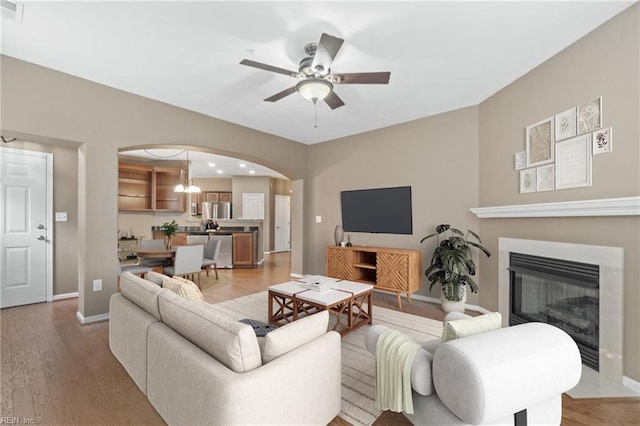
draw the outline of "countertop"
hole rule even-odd
[[[203,231],[200,226],[179,226],[177,232],[180,233],[186,233],[189,235],[231,235],[235,233],[251,233],[260,231],[258,227],[247,227],[243,226],[231,227],[222,227],[216,231],[211,230],[207,231]],[[161,226],[152,226],[151,229],[153,231],[161,231]]]

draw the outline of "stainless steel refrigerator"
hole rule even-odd
[[[202,216],[203,220],[212,220],[227,219],[231,219],[231,202],[220,202],[216,203],[204,202],[202,204]]]

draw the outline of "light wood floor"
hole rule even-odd
[[[17,417],[21,424],[96,425],[163,425],[163,421],[108,349],[108,322],[81,325],[76,321],[77,298],[0,310],[0,363],[1,367],[0,424],[10,422],[10,417]],[[575,400],[564,396],[563,425],[636,425],[640,416],[640,398]],[[269,285],[289,280],[290,256],[284,253],[267,257],[263,266],[256,269],[221,270],[220,274],[230,276],[229,284],[205,292],[205,298],[210,304],[262,291]],[[440,320],[445,316],[437,305],[414,300],[411,304],[403,302],[403,311]],[[400,414],[386,412],[376,421],[376,425],[403,425],[409,422]],[[375,292],[374,304],[395,309],[395,295]],[[342,426],[350,423],[336,417],[330,425]]]

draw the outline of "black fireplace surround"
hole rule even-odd
[[[544,322],[555,326],[567,332],[576,342],[580,350],[583,363],[597,371],[599,370],[599,266],[583,263],[523,254],[511,252],[510,257],[510,309],[509,324],[514,325],[529,322]]]

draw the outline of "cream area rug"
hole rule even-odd
[[[382,412],[375,408],[375,360],[365,347],[364,338],[366,332],[370,326],[366,325],[348,334],[342,338],[342,408],[340,414],[341,418],[355,425],[371,425]],[[419,342],[440,338],[442,331],[442,322],[375,306],[373,310],[373,324],[385,324],[410,336]],[[267,322],[267,291],[230,300],[214,305],[224,314],[235,320],[246,318]]]

